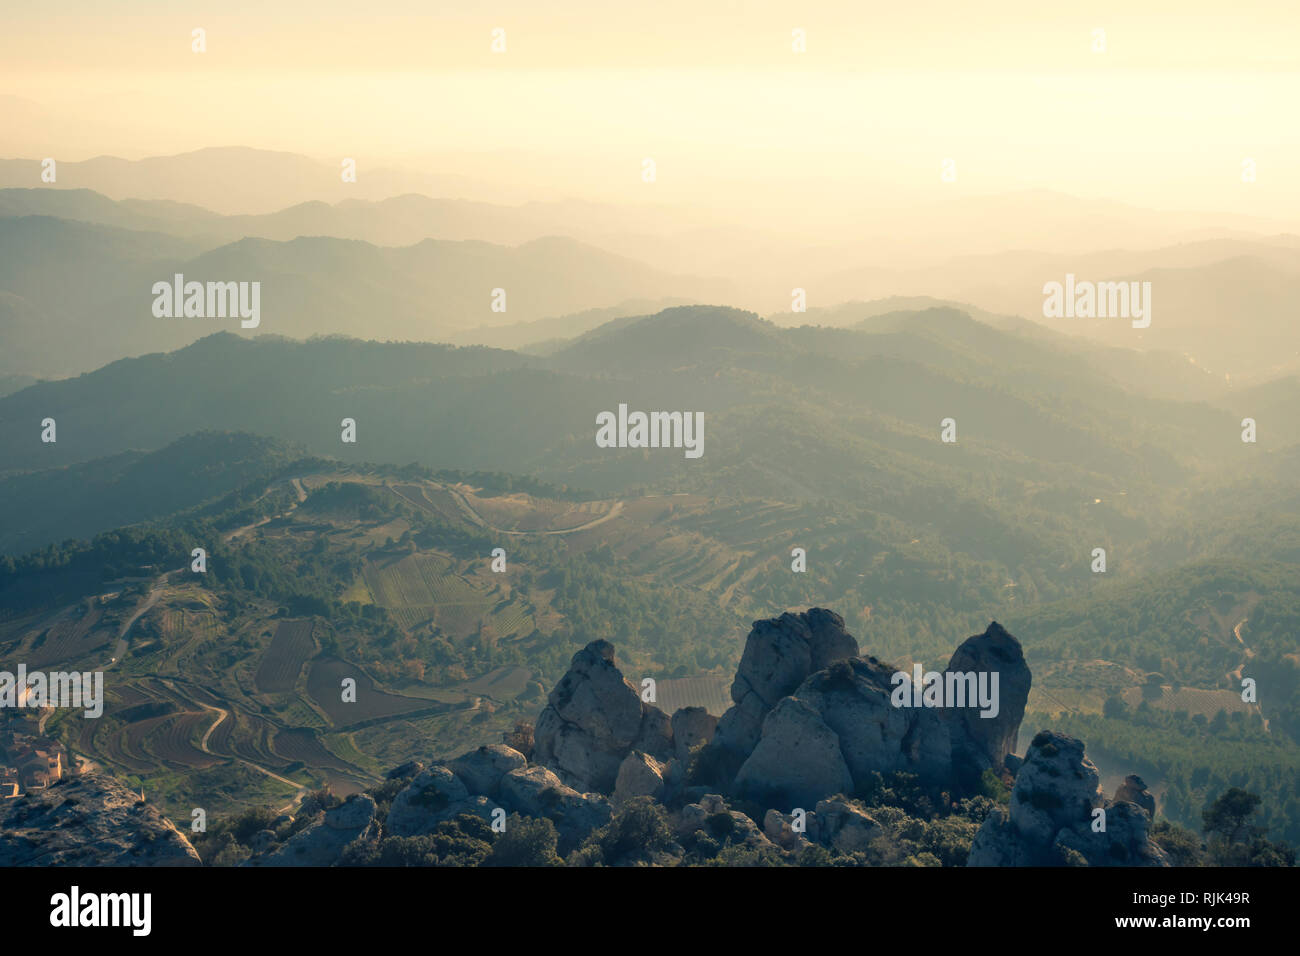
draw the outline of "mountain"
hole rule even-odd
[[[1300,289],[1300,241],[1290,234],[1255,240],[1215,240],[1149,250],[1128,250],[1076,256],[1025,252],[955,258],[942,264],[910,270],[860,269],[825,276],[809,284],[811,297],[820,302],[926,295],[969,303],[994,313],[1024,316],[1052,330],[1122,348],[1161,351],[1181,355],[1222,379],[1259,381],[1294,369],[1300,361],[1300,340],[1288,312]],[[1153,310],[1150,328],[1133,328],[1128,318],[1043,318],[1044,284],[1065,281],[1068,273],[1080,281],[1151,282]]]
[[[155,318],[153,286],[182,273],[187,281],[260,282],[260,323],[252,334],[296,335],[355,334],[373,338],[428,341],[499,320],[517,323],[574,311],[595,303],[613,304],[675,292],[687,298],[726,297],[728,285],[717,280],[668,276],[634,262],[566,238],[548,237],[510,248],[479,242],[424,241],[405,248],[380,247],[356,240],[300,238],[285,242],[247,238],[211,249],[198,240],[40,216],[0,218],[0,335],[6,347],[0,355],[0,372],[51,377],[78,373],[119,358],[182,345],[220,328],[240,329],[240,319]]]
[[[88,538],[101,531],[169,516],[232,492],[251,481],[266,480],[281,467],[303,454],[288,444],[251,435],[200,433],[182,438],[154,452],[127,451],[88,463],[0,477],[0,553],[19,554],[70,538]]]
[[[340,164],[328,164],[295,153],[239,147],[213,147],[175,155],[131,160],[110,156],[58,163],[55,189],[89,189],[113,199],[163,200],[197,206],[228,214],[261,214],[307,201],[356,198],[376,199],[413,192],[463,194],[475,184],[461,176],[417,173],[389,168],[367,169],[362,159],[356,183],[343,183]],[[0,187],[36,188],[42,184],[39,160],[0,159]]]

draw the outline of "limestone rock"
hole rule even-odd
[[[810,834],[815,833],[816,822],[815,813],[810,811],[806,812],[804,818],[804,828],[802,832],[794,828],[795,818],[793,813],[784,813],[772,807],[766,813],[763,823],[763,833],[770,841],[786,850],[792,850],[810,844]]]
[[[709,743],[715,734],[718,723],[718,717],[711,715],[704,707],[695,706],[678,709],[671,717],[673,743],[676,758],[684,764],[689,766],[691,751],[700,745]]]
[[[843,853],[850,853],[866,850],[873,839],[884,832],[875,819],[858,806],[842,798],[819,801],[815,809],[816,835],[818,841]]]
[[[616,667],[613,645],[598,639],[573,656],[570,668],[552,692],[536,724],[533,761],[553,770],[565,782],[578,790],[610,793],[614,787],[619,767],[630,751],[636,748],[666,761],[671,755],[671,721],[658,708],[642,701],[638,692]]]
[[[406,779],[415,777],[424,770],[426,765],[422,762],[417,760],[410,760],[389,771],[386,775],[385,779]]]
[[[430,833],[443,821],[469,810],[470,793],[462,781],[445,767],[435,766],[422,772],[404,789],[393,798],[385,823],[385,829],[391,835],[407,837]]]
[[[107,774],[90,773],[69,778],[46,790],[31,792],[0,804],[0,867],[30,866],[201,866],[200,857],[184,835],[151,804]]]
[[[493,796],[497,794],[501,779],[510,771],[527,767],[527,760],[523,754],[501,743],[479,747],[456,758],[450,764],[450,769],[464,784],[470,794]]]
[[[782,698],[793,693],[808,676],[838,660],[858,656],[859,650],[856,640],[845,631],[843,618],[828,609],[813,608],[803,613],[786,612],[776,619],[756,621],[748,637],[730,693],[734,704],[719,720],[714,740],[721,746],[743,757],[751,753],[758,742],[764,718]]]
[[[600,794],[580,793],[562,782],[557,775],[545,767],[534,766],[512,771],[503,777],[500,787],[500,799],[507,809],[529,816],[549,818],[555,825],[559,836],[558,847],[561,854],[568,852],[594,830],[608,822],[612,815],[610,802]]]
[[[737,794],[771,805],[811,805],[824,795],[853,790],[853,779],[841,753],[839,736],[822,720],[819,712],[798,697],[786,697],[781,700],[764,721],[761,739],[736,776],[733,788]]]
[[[752,819],[745,814],[729,808],[724,798],[718,794],[706,794],[697,803],[687,804],[680,811],[675,829],[679,838],[686,838],[700,829],[718,841],[725,840],[752,847],[772,844],[768,838]]]
[[[1154,820],[1156,809],[1155,797],[1150,793],[1141,777],[1135,774],[1129,774],[1116,792],[1113,799],[1114,803],[1129,802],[1135,804],[1145,811],[1150,819]]]
[[[973,786],[985,770],[1002,768],[1008,755],[1016,750],[1019,727],[1023,719],[1031,683],[1031,675],[1019,641],[994,620],[983,634],[970,637],[956,649],[945,672],[968,672],[998,675],[997,716],[984,717],[978,708],[969,706],[948,711],[952,721],[953,768],[965,786]]]
[[[640,751],[633,751],[622,763],[619,770],[612,801],[616,808],[634,797],[649,796],[657,801],[662,800],[665,788],[665,775],[666,767],[653,757]]]
[[[249,859],[246,864],[252,866],[329,866],[337,862],[344,848],[355,839],[369,836],[373,833],[376,807],[374,800],[368,794],[355,794],[340,805],[325,812],[322,819],[293,835],[290,839],[270,853]]]
[[[870,786],[873,772],[909,771],[917,774],[924,783],[946,782],[951,772],[951,725],[942,709],[895,707],[891,701],[893,669],[872,658],[841,661],[810,677],[797,692],[836,734],[853,783],[841,789],[846,792]],[[813,798],[833,795],[838,790],[824,790]]]
[[[1168,866],[1164,853],[1148,837],[1149,818],[1138,806],[1128,802],[1106,804],[1102,796],[1097,769],[1085,755],[1083,742],[1066,735],[1045,730],[1034,737],[1015,781],[1009,812],[999,809],[989,815],[974,838],[967,866],[1039,866],[1060,865],[1072,850],[1092,866]],[[1105,832],[1093,831],[1096,810],[1104,810]]]

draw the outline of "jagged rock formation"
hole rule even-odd
[[[463,782],[468,793],[494,797],[498,795],[500,782],[507,773],[527,767],[527,759],[519,752],[505,745],[498,744],[478,748],[451,761],[449,768]]]
[[[802,832],[796,828],[795,814],[769,809],[764,819],[763,830],[770,840],[787,850],[811,843],[819,843],[843,853],[852,853],[865,850],[875,838],[883,834],[883,830],[866,810],[843,798],[818,801],[815,810],[804,811]]]
[[[1130,801],[1105,801],[1100,785],[1100,774],[1085,754],[1083,742],[1064,734],[1044,730],[1034,738],[1016,778],[1009,812],[997,807],[987,818],[972,843],[967,866],[1047,866],[1071,863],[1098,866],[1168,866],[1165,854],[1148,838],[1149,817],[1141,807]],[[1098,810],[1104,810],[1104,832],[1094,830]]]
[[[636,688],[624,678],[616,665],[613,645],[599,639],[575,654],[569,670],[548,697],[548,704],[536,722],[533,761],[550,768],[567,784],[580,791],[613,792],[620,765],[632,750],[638,750],[665,762],[673,756],[671,719],[654,705],[643,702]]]
[[[485,746],[439,764],[410,761],[388,776],[407,783],[393,798],[381,826],[370,797],[354,797],[278,845],[274,827],[251,837],[252,865],[330,864],[352,840],[422,836],[466,812],[495,823],[511,814],[548,819],[556,826],[558,852],[568,855],[630,802],[647,799],[664,805],[681,855],[740,845],[765,854],[820,846],[841,854],[881,854],[880,838],[892,835],[897,808],[874,811],[853,797],[873,787],[876,773],[911,772],[923,786],[955,795],[973,787],[986,769],[1017,776],[1009,813],[996,807],[977,833],[968,865],[1163,865],[1166,858],[1147,835],[1155,803],[1139,777],[1129,776],[1112,801],[1106,801],[1080,741],[1052,732],[1039,733],[1023,760],[1013,754],[1032,679],[1017,640],[996,623],[960,644],[943,674],[998,675],[996,713],[982,718],[978,699],[957,707],[950,698],[926,707],[898,694],[895,669],[860,651],[837,615],[821,608],[754,623],[732,689],[733,706],[718,720],[700,708],[683,708],[670,717],[646,702],[618,669],[611,644],[597,640],[576,654],[537,722],[532,759],[506,745]],[[1105,810],[1105,832],[1093,832],[1094,810]]]
[[[633,753],[654,762],[660,779],[667,783],[683,781],[692,750],[712,739],[718,721],[700,707],[683,708],[671,717],[654,705],[641,700],[640,694],[618,669],[612,644],[598,639],[573,656],[570,668],[548,697],[548,704],[536,722],[532,760],[552,770],[565,784],[581,792],[616,793],[621,770]],[[628,773],[638,772],[643,786],[654,786],[642,771],[629,766]]]
[[[1115,803],[1126,802],[1135,804],[1145,811],[1150,819],[1154,820],[1156,809],[1155,797],[1150,793],[1141,777],[1135,774],[1129,774],[1117,790],[1113,799]]]
[[[558,834],[557,846],[560,853],[566,853],[594,830],[608,822],[612,815],[611,805],[603,795],[591,793],[581,793],[566,785],[546,767],[534,766],[526,769],[512,771],[503,778],[501,784],[501,800],[509,808],[527,816],[547,817],[555,824]]]
[[[718,724],[718,718],[712,715],[703,707],[693,706],[679,709],[672,715],[671,724],[674,749],[677,760],[684,765],[689,765],[692,751],[702,744],[706,744],[714,738]]]
[[[609,821],[612,813],[610,802],[601,794],[581,793],[563,783],[558,776],[543,766],[530,766],[524,756],[506,745],[489,745],[452,759],[447,766],[433,765],[419,772],[392,800],[384,826],[387,835],[410,837],[433,833],[440,823],[468,813],[492,823],[495,810],[551,819],[556,826],[562,851],[567,852],[595,829]],[[408,767],[422,766],[417,762]]]
[[[700,831],[715,839],[728,837],[741,844],[751,847],[769,845],[771,842],[750,817],[729,807],[720,794],[705,794],[696,802],[683,806],[677,818],[676,835],[681,839],[685,839]]]
[[[809,675],[839,660],[856,657],[860,652],[856,640],[845,631],[843,619],[832,611],[815,607],[801,614],[786,612],[776,619],[756,621],[748,638],[730,693],[734,704],[719,720],[714,739],[717,746],[736,755],[749,755],[758,743],[764,719],[783,697],[792,694]]]
[[[955,652],[945,672],[999,675],[997,716],[982,717],[976,707],[897,707],[892,700],[894,670],[873,657],[857,657],[857,642],[843,630],[843,621],[831,612],[815,608],[803,615],[786,614],[774,621],[755,622],[732,693],[736,703],[720,720],[714,742],[738,768],[729,785],[736,794],[784,807],[813,804],[820,798],[869,786],[874,772],[908,771],[917,774],[923,783],[948,785],[960,790],[973,788],[984,770],[999,768],[1014,747],[1029,691],[1030,674],[1018,641],[994,621],[984,633],[967,639]],[[823,662],[829,665],[809,673],[804,669]],[[724,775],[729,762],[721,760]]]
[[[664,798],[666,766],[651,756],[638,751],[632,751],[620,766],[611,803],[617,807],[636,797],[649,796],[659,802]]]
[[[375,829],[376,802],[368,794],[355,794],[342,804],[325,812],[320,819],[297,833],[267,854],[250,858],[245,865],[258,866],[330,866],[338,860],[344,848],[354,840],[370,835]]]
[[[0,804],[0,867],[68,865],[74,866],[200,866],[200,858],[188,839],[159,811],[110,776],[92,773],[66,779],[47,790],[33,792]]]
[[[411,837],[431,833],[440,822],[454,818],[462,813],[471,813],[489,821],[495,805],[486,795],[472,796],[463,780],[446,767],[434,766],[418,774],[407,787],[394,797],[385,823],[386,831],[395,836]]]
[[[1019,641],[994,620],[983,634],[970,637],[957,648],[944,672],[996,672],[999,676],[999,711],[995,717],[984,718],[975,708],[956,709],[950,712],[955,726],[952,736],[954,769],[965,780],[977,779],[987,769],[998,769],[1004,767],[1006,757],[1016,750],[1019,728],[1024,716],[1032,678]]]

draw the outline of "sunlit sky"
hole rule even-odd
[[[1163,208],[1205,208],[1295,218],[1300,212],[1300,6],[1293,2],[1102,2],[1083,4],[928,2],[883,5],[858,2],[476,2],[175,2],[171,0],[62,0],[57,5],[9,4],[0,42],[0,156],[80,159],[106,154],[137,158],[221,145],[248,146],[508,179],[546,194],[617,200],[638,195],[642,158],[655,158],[661,200],[743,203],[760,192],[790,201],[832,205],[860,192],[915,197],[1042,188]],[[207,53],[191,52],[191,29],[206,30]],[[506,29],[506,53],[489,49],[494,27]],[[1256,160],[1258,181],[1241,183],[1241,162]],[[957,182],[941,182],[942,160],[956,160]],[[790,50],[795,28],[806,30],[807,53]],[[1092,50],[1096,29],[1105,30],[1105,53]]]

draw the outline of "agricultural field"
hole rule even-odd
[[[478,496],[464,486],[457,488],[471,509],[475,512],[491,527],[511,532],[538,533],[569,531],[592,523],[610,514],[616,507],[615,502],[595,501],[577,503],[536,498],[525,494],[510,494],[487,497]]]
[[[1223,689],[1202,689],[1181,687],[1176,690],[1168,684],[1160,687],[1160,696],[1153,696],[1144,688],[1136,687],[1130,688],[1121,695],[1125,703],[1131,707],[1136,707],[1144,700],[1154,709],[1176,712],[1183,711],[1192,716],[1202,714],[1209,720],[1222,710],[1229,715],[1239,712],[1247,714],[1258,713],[1258,705],[1243,702],[1239,691]]]
[[[663,679],[658,681],[656,686],[657,696],[656,707],[670,715],[682,707],[703,707],[713,716],[721,716],[732,704],[730,695],[731,677],[720,675],[704,675],[691,677]]]
[[[313,622],[309,620],[280,621],[270,644],[264,655],[255,676],[255,685],[260,692],[273,694],[292,691],[296,685],[303,665],[316,651],[316,643],[313,637]]]
[[[313,660],[308,672],[307,691],[309,696],[328,716],[335,727],[347,727],[361,723],[439,706],[428,700],[394,695],[378,689],[370,677],[356,666],[335,658]],[[342,682],[346,677],[356,680],[356,701],[345,703],[342,699]]]
[[[103,607],[93,599],[59,616],[44,629],[33,634],[20,652],[28,667],[34,669],[53,664],[68,664],[84,662],[112,642],[116,634],[111,626],[105,626]]]

